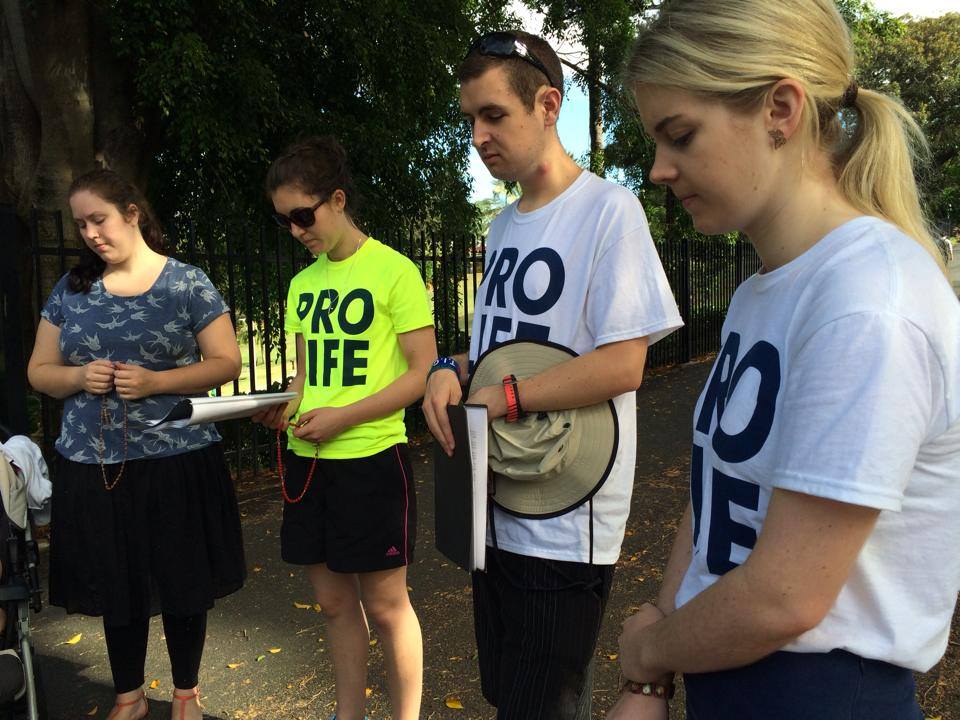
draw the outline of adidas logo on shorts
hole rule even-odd
[[[387,550],[386,555],[386,557],[391,557],[398,556],[400,553],[398,549],[394,546],[392,546]]]

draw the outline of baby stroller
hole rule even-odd
[[[0,607],[5,617],[0,617],[0,720],[46,720],[47,712],[38,663],[34,653],[30,623],[30,611],[39,612],[42,606],[38,567],[39,552],[33,534],[33,519],[27,507],[27,492],[21,471],[0,451],[0,500],[3,508],[0,515]],[[6,443],[12,434],[0,424],[0,443]]]

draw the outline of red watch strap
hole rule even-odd
[[[505,418],[506,422],[516,422],[521,417],[521,411],[517,386],[517,379],[513,374],[505,376],[502,380],[507,404],[507,413]]]

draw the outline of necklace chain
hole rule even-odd
[[[325,286],[324,291],[328,293],[332,291],[329,281],[329,270],[331,261],[328,254],[326,257],[326,263],[324,266],[324,282]],[[353,253],[343,260],[355,258],[360,249],[363,238],[362,234],[361,237],[358,237],[356,247]],[[354,261],[350,266],[344,283],[345,287],[349,285],[349,281],[357,261],[354,259]]]
[[[294,499],[287,493],[285,473],[282,460],[281,430],[276,431],[276,448],[277,466],[283,499],[290,504],[299,503],[305,496],[311,484],[315,472],[320,450],[319,443],[314,443],[314,455],[302,492]],[[329,267],[331,260],[327,255],[325,267],[324,290],[328,294],[331,290],[329,280]],[[357,239],[356,249],[345,260],[356,256],[360,249],[364,238],[362,236]],[[357,261],[355,259],[350,267],[344,285],[349,285],[349,281]]]

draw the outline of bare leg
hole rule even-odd
[[[382,639],[394,720],[418,720],[420,709],[423,679],[423,645],[420,625],[408,598],[406,567],[396,569],[359,574],[359,580],[363,605]]]
[[[307,574],[313,588],[316,600],[321,605],[326,621],[330,650],[333,657],[337,707],[336,712],[337,720],[362,720],[366,701],[367,656],[369,645],[369,632],[360,598],[356,575],[331,572],[324,563],[307,567]]]

